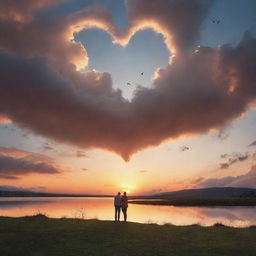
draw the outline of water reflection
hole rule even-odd
[[[42,204],[51,203],[55,201],[45,200],[40,200],[34,199],[36,200],[4,200],[0,200],[0,214],[2,209],[8,209],[24,207],[34,205],[38,205]]]
[[[129,221],[144,223],[156,223],[161,224],[170,223],[176,225],[184,225],[199,224],[208,226],[217,223],[222,223],[226,225],[238,227],[243,227],[252,225],[256,225],[256,207],[185,207],[167,206],[139,205],[129,204],[128,213],[128,217]],[[114,215],[113,200],[112,198],[0,198],[0,215],[3,216],[14,216],[12,217],[31,215],[39,213],[43,213],[51,217],[62,218],[60,217],[77,218],[87,218],[85,219],[97,218],[103,220],[113,220]]]

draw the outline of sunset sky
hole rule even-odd
[[[0,185],[49,192],[108,194],[125,191],[130,194],[153,193],[190,188],[225,186],[236,187],[256,187],[256,31],[256,0],[154,0],[35,0],[11,1],[0,0]]]

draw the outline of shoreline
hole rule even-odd
[[[192,227],[209,228],[220,227],[232,229],[256,229],[256,225],[246,226],[229,226],[224,224],[220,222],[217,222],[212,225],[208,226],[209,225],[202,225],[199,223],[194,223],[187,225],[177,225],[170,223],[163,223],[163,224],[151,222],[136,222],[127,220],[127,223],[122,220],[118,221],[112,220],[104,220],[96,218],[87,218],[89,219],[84,218],[60,217],[61,218],[55,217],[50,217],[46,215],[48,214],[39,213],[38,214],[21,216],[17,217],[11,216],[4,216],[0,215],[0,225],[2,220],[17,220],[24,221],[40,219],[57,220],[78,221],[91,222],[93,221],[101,223],[114,223],[118,225],[125,225],[129,224],[140,225],[153,225],[161,227],[165,226],[172,227],[176,227],[178,228],[183,227],[188,227],[188,228]]]
[[[159,198],[139,199],[134,198],[128,201],[132,204],[149,205],[154,205],[161,206],[159,205],[168,206],[177,206],[198,207],[233,207],[237,206],[246,207],[255,207],[256,205],[256,198],[209,198],[205,199],[199,198]]]

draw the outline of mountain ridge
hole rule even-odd
[[[156,194],[154,194],[151,196],[162,198],[185,198],[183,197],[190,198],[213,198],[244,197],[248,197],[255,196],[256,198],[256,189],[254,188],[247,188],[227,187],[212,187],[210,188],[189,189],[187,189],[176,191],[164,192]]]

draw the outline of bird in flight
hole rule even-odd
[[[141,72],[141,75],[144,75],[144,72]]]
[[[127,85],[131,85],[131,83],[127,82]]]
[[[220,24],[220,20],[212,20],[212,23]]]
[[[191,149],[187,146],[182,146],[181,149],[182,152],[184,152],[188,150],[189,150]]]

